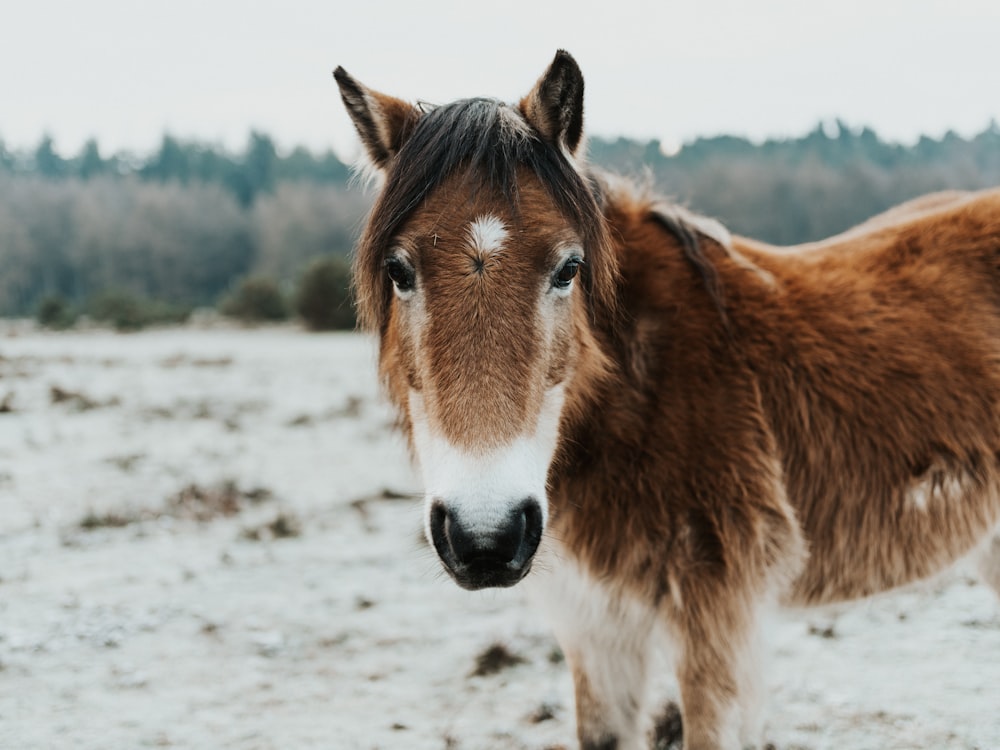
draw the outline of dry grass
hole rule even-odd
[[[271,499],[273,495],[271,491],[265,488],[254,488],[243,491],[234,480],[228,480],[206,487],[193,483],[188,485],[167,500],[167,510],[170,515],[183,518],[190,518],[202,522],[209,521],[219,517],[230,517],[239,513],[249,505],[256,505]]]
[[[98,513],[94,511],[88,511],[86,515],[79,521],[78,525],[81,530],[90,531],[106,528],[121,528],[137,522],[143,520],[140,514],[123,513],[116,511],[107,511],[102,513]]]
[[[496,642],[489,646],[476,656],[475,665],[469,676],[473,677],[488,676],[527,662],[523,657],[513,652],[504,643]]]
[[[384,487],[380,492],[352,500],[349,506],[360,514],[365,530],[372,533],[377,530],[373,521],[369,506],[374,503],[387,502],[412,501],[420,496],[412,493],[405,493]]]
[[[160,367],[167,369],[172,369],[183,366],[211,368],[218,368],[227,367],[233,364],[233,358],[227,356],[215,358],[207,357],[193,357],[182,354],[178,354],[162,359],[159,363]]]
[[[293,514],[286,512],[280,512],[273,520],[261,525],[244,529],[240,536],[249,541],[265,541],[298,537],[302,532],[302,525],[300,520]]]
[[[95,511],[90,509],[76,525],[81,530],[88,531],[111,528],[119,528],[164,517],[193,520],[202,523],[216,519],[235,516],[251,506],[258,505],[274,498],[270,489],[259,487],[242,490],[234,480],[226,480],[206,487],[193,482],[169,497],[160,508],[153,508]],[[301,524],[292,516],[281,512],[274,520],[256,530],[260,538],[281,538],[297,536],[301,533]],[[108,460],[114,462],[121,460],[123,470],[128,470],[134,460],[139,460],[142,456],[127,456]]]
[[[95,409],[120,405],[120,400],[116,397],[102,402],[90,397],[83,393],[69,390],[53,384],[50,388],[50,402],[55,405],[60,404],[65,404],[75,411],[81,412]]]

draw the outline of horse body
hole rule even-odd
[[[673,642],[687,748],[730,748],[759,741],[758,641],[761,610],[770,603],[814,604],[858,597],[928,576],[974,548],[1000,520],[1000,193],[939,195],[901,207],[824,243],[782,250],[744,239],[620,181],[586,169],[577,161],[582,130],[582,79],[571,57],[562,53],[517,108],[479,99],[425,111],[365,88],[338,69],[342,95],[385,185],[360,244],[355,265],[362,321],[381,335],[380,369],[422,471],[427,491],[427,534],[449,573],[463,587],[508,586],[525,579],[538,590],[574,673],[579,737],[583,748],[632,748],[645,743],[647,655],[660,635]]]
[[[818,603],[864,596],[931,575],[970,550],[1000,515],[998,456],[1000,432],[1000,190],[955,199],[949,205],[883,226],[874,221],[867,231],[792,255],[745,247],[746,257],[774,276],[774,287],[750,289],[746,305],[735,301],[732,316],[746,347],[781,454],[785,486],[811,552],[806,568],[795,582],[789,598],[801,603]],[[733,281],[734,296],[749,286]]]
[[[756,691],[751,675],[727,674],[718,662],[751,663],[756,616],[775,597],[791,605],[820,604],[865,596],[932,575],[972,550],[1000,519],[1000,475],[997,468],[1000,323],[1000,191],[964,198],[959,207],[897,223],[892,233],[866,232],[848,246],[838,242],[792,252],[734,238],[729,248],[703,236],[725,298],[725,319],[681,251],[676,236],[662,228],[655,204],[620,195],[609,216],[617,231],[630,329],[618,332],[615,360],[622,365],[588,420],[566,436],[566,454],[553,473],[553,537],[562,541],[557,556],[582,558],[605,618],[622,624],[580,629],[571,603],[556,595],[550,616],[573,611],[560,635],[572,660],[617,662],[625,678],[596,690],[587,674],[608,672],[593,666],[577,673],[578,723],[585,728],[598,716],[614,715],[601,701],[627,706],[647,654],[635,642],[646,643],[661,618],[681,648],[697,635],[707,665],[679,675],[685,707],[712,706],[725,694],[753,707]],[[709,746],[737,746],[722,711],[709,711]],[[644,621],[608,592],[624,592],[629,599],[651,603],[657,616]],[[591,735],[630,737],[642,706],[634,716]],[[758,725],[751,708],[733,720],[751,735]],[[964,224],[961,241],[940,242],[940,230]],[[541,601],[568,587],[565,577],[556,576]]]

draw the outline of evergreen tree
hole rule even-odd
[[[4,140],[0,137],[0,172],[5,172],[9,173],[15,171],[16,162],[14,156],[7,148]]]
[[[101,156],[96,139],[91,138],[84,145],[79,156],[76,158],[76,172],[82,179],[89,179],[103,173],[106,169],[107,165]]]
[[[176,180],[184,184],[188,183],[191,177],[191,165],[189,161],[189,155],[190,147],[183,147],[176,139],[169,135],[164,135],[157,153],[140,171],[143,177],[163,182],[169,180]]]
[[[65,176],[68,172],[66,161],[55,152],[52,138],[45,134],[34,152],[34,169],[39,175],[50,178],[57,178]]]
[[[277,180],[312,181],[326,183],[346,183],[350,176],[350,169],[330,151],[318,157],[314,156],[311,152],[301,146],[296,148],[286,157],[277,161]]]
[[[254,130],[251,134],[244,162],[248,182],[252,189],[254,195],[260,192],[270,192],[274,186],[277,169],[277,152],[274,143],[270,137]]]

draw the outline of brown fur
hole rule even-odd
[[[546,389],[561,381],[567,392],[558,448],[549,473],[549,535],[616,599],[649,606],[676,642],[686,748],[720,748],[735,743],[732,726],[755,681],[752,661],[759,609],[771,597],[795,604],[817,604],[864,596],[932,575],[974,548],[998,524],[1000,509],[1000,191],[940,194],[909,203],[828,241],[783,250],[742,238],[709,235],[676,217],[665,219],[660,198],[593,173],[602,207],[599,230],[581,230],[534,171],[520,169],[516,202],[458,176],[446,180],[406,216],[391,237],[414,261],[427,306],[418,322],[391,297],[380,267],[389,243],[362,241],[359,282],[368,324],[381,333],[381,371],[409,432],[408,392],[423,392],[433,421],[455,445],[496,446],[530,430]],[[540,324],[539,291],[553,270],[553,249],[575,237],[598,270],[559,307],[552,332]],[[600,694],[575,644],[564,644],[573,668],[582,746],[615,748],[620,732],[601,717],[613,694]],[[487,213],[503,219],[514,240],[492,267],[477,268],[461,239],[468,221]],[[565,130],[553,125],[558,102],[539,102],[548,74],[520,106],[528,125],[559,149],[567,146]]]
[[[930,575],[970,549],[1000,514],[997,456],[1000,449],[1000,272],[1000,190],[949,203],[947,207],[861,235],[789,257],[758,250],[747,255],[775,276],[776,290],[741,288],[746,295],[742,323],[752,344],[748,350],[782,453],[787,485],[811,548],[810,564],[793,587],[793,598],[808,603],[861,596]],[[945,477],[958,478],[961,488],[947,499],[935,491],[923,510],[906,503],[906,493],[917,482],[929,480],[939,489]]]

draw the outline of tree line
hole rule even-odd
[[[369,204],[364,191],[350,184],[350,169],[331,152],[317,155],[301,147],[282,155],[270,137],[254,131],[243,150],[234,154],[217,146],[165,136],[156,151],[143,157],[127,154],[104,155],[92,139],[76,155],[61,155],[47,136],[33,148],[13,151],[0,140],[0,315],[29,315],[53,297],[81,307],[112,291],[187,307],[214,305],[233,294],[246,279],[270,278],[281,289],[296,284],[312,261],[329,256],[344,264]],[[1000,184],[1000,129],[995,122],[971,139],[951,133],[940,139],[923,138],[909,147],[883,141],[871,129],[853,129],[840,122],[820,126],[801,137],[756,143],[730,136],[698,139],[667,155],[657,141],[593,138],[589,145],[591,162],[624,174],[646,176],[671,198],[723,221],[732,231],[783,245],[813,240],[842,230],[897,203],[923,193],[949,188],[974,189]]]
[[[242,153],[232,154],[214,146],[165,136],[158,151],[142,159],[128,154],[103,155],[95,141],[88,141],[76,156],[60,156],[47,136],[33,150],[13,152],[0,142],[0,315],[31,315],[43,300],[55,297],[88,313],[112,292],[135,299],[168,302],[179,309],[215,305],[249,275],[267,275],[288,289],[314,258],[347,255],[369,201],[362,191],[348,188],[350,169],[332,153],[316,156],[301,147],[282,157],[270,137],[254,132]]]
[[[87,180],[104,176],[133,177],[143,182],[177,182],[181,184],[209,183],[222,185],[244,208],[251,205],[259,194],[269,192],[282,181],[306,181],[314,183],[343,185],[350,176],[350,169],[331,150],[318,156],[299,146],[283,157],[279,153],[272,138],[253,130],[242,153],[232,154],[217,146],[193,141],[182,141],[170,135],[164,135],[157,152],[143,158],[126,152],[103,156],[96,138],[88,140],[77,155],[63,157],[57,152],[50,136],[44,135],[33,150],[11,151],[0,138],[0,174],[32,175],[48,179],[74,179]]]
[[[852,129],[840,121],[816,127],[801,138],[767,140],[760,144],[729,136],[697,139],[670,156],[664,154],[658,141],[642,143],[625,139],[591,141],[591,160],[633,174],[649,171],[658,188],[691,208],[721,220],[734,232],[773,243],[787,245],[817,240],[837,233],[891,207],[922,194],[945,189],[978,189],[1000,185],[1000,126],[994,121],[980,133],[967,139],[951,132],[939,139],[923,137],[909,147],[881,140],[871,128]]]

